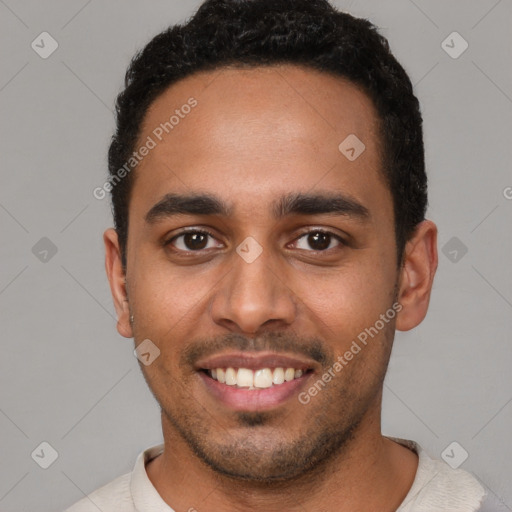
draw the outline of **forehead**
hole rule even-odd
[[[167,192],[216,191],[232,200],[247,197],[264,199],[283,195],[289,192],[305,192],[316,187],[332,190],[336,189],[356,197],[370,193],[390,197],[381,174],[380,143],[377,114],[370,98],[349,81],[315,70],[293,66],[273,66],[247,69],[229,68],[196,74],[171,86],[152,103],[144,118],[138,143],[143,146],[151,139],[153,147],[138,165],[132,199],[135,204],[155,202]]]

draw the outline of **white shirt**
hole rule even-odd
[[[391,439],[411,449],[418,454],[419,459],[417,471],[411,489],[396,512],[472,512],[492,510],[482,507],[486,491],[473,475],[461,469],[453,469],[444,462],[433,459],[415,442],[391,437]],[[85,497],[64,512],[136,512],[175,512],[163,500],[147,475],[145,464],[163,452],[164,445],[160,444],[149,448],[139,454],[132,472],[123,475]]]

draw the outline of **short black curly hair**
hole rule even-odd
[[[379,117],[382,153],[382,171],[393,199],[398,266],[402,263],[405,245],[419,223],[424,220],[427,206],[427,180],[425,169],[421,111],[408,75],[392,54],[388,42],[368,20],[358,18],[337,10],[326,0],[206,0],[186,24],[172,26],[152,39],[132,60],[125,76],[125,88],[116,99],[116,130],[109,149],[108,162],[111,180],[126,163],[134,151],[144,117],[151,103],[171,85],[195,73],[235,65],[255,67],[283,64],[300,65],[348,79],[366,93],[373,102]],[[134,177],[132,172],[111,187],[113,217],[119,239],[123,263],[126,269],[126,253],[129,203]]]

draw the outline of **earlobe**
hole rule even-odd
[[[407,331],[419,325],[427,313],[434,276],[438,265],[437,242],[437,227],[432,221],[426,220],[418,225],[413,236],[406,244],[404,259],[400,274],[400,282],[398,300],[403,307],[397,317],[396,330]]]
[[[130,314],[124,269],[123,270],[122,261],[117,232],[112,227],[104,233],[103,238],[105,246],[105,267],[118,319],[117,326],[117,330],[123,337],[132,338],[133,334],[130,318]]]

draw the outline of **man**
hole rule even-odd
[[[153,39],[132,62],[117,104],[117,128],[109,153],[110,178],[104,190],[112,192],[115,228],[105,231],[106,268],[117,313],[119,334],[134,338],[144,377],[160,406],[164,443],[141,453],[131,474],[124,475],[79,501],[69,512],[93,511],[337,511],[481,511],[485,491],[472,475],[430,458],[415,442],[382,436],[380,427],[383,384],[396,329],[405,331],[416,327],[426,316],[437,260],[437,227],[425,217],[427,194],[420,108],[406,73],[390,52],[386,41],[369,22],[335,10],[326,0],[207,0],[188,24],[172,27]]]

